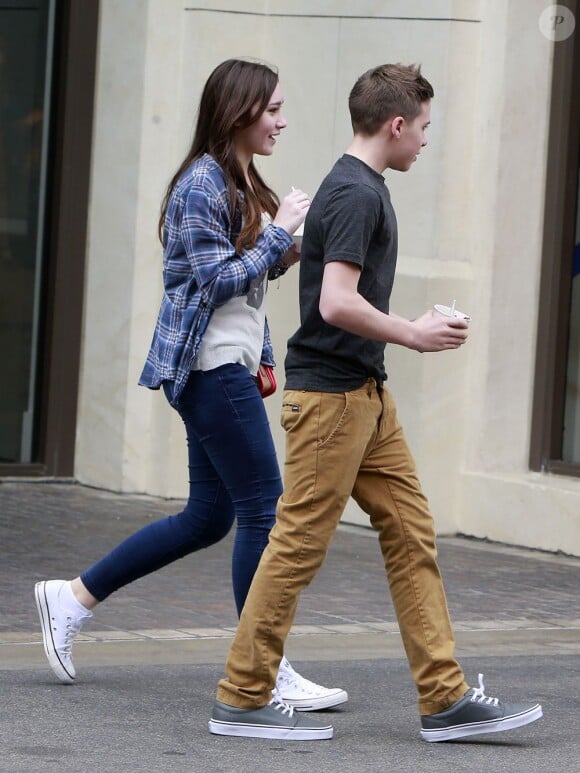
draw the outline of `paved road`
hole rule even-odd
[[[580,560],[452,537],[439,540],[440,562],[457,634],[458,655],[471,682],[483,671],[487,693],[516,700],[530,698],[543,702],[545,718],[527,728],[459,743],[429,744],[420,741],[415,699],[373,531],[343,526],[338,531],[324,567],[302,598],[287,653],[302,673],[324,683],[343,686],[350,692],[349,704],[331,713],[336,735],[332,741],[290,743],[213,737],[207,731],[208,715],[236,619],[229,578],[231,539],[167,568],[124,589],[101,606],[74,649],[79,680],[73,687],[59,686],[45,664],[32,594],[33,583],[39,579],[74,576],[140,525],[178,509],[181,503],[145,497],[123,496],[71,484],[18,482],[0,482],[1,603],[0,608],[0,771],[140,771],[253,773],[260,768],[312,773],[374,771],[409,773],[496,769],[504,771],[576,771],[580,766]]]

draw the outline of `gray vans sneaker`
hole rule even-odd
[[[502,702],[498,699],[486,696],[484,692],[483,675],[479,673],[479,687],[470,689],[465,696],[444,711],[431,715],[421,716],[421,737],[428,742],[446,741],[476,735],[503,731],[526,725],[542,717],[542,709],[540,704],[524,703],[511,704]]]
[[[311,740],[330,739],[333,735],[333,729],[332,725],[322,723],[294,713],[294,708],[280,701],[278,697],[274,696],[268,705],[257,709],[247,709],[235,707],[216,701],[213,708],[211,718],[208,726],[211,733],[222,735],[285,740]]]

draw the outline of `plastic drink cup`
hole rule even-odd
[[[304,229],[304,224],[301,224],[295,232],[292,237],[294,243],[298,251],[300,252],[302,244],[303,233]]]
[[[467,314],[457,309],[455,300],[453,301],[451,306],[448,306],[440,304],[435,304],[433,308],[433,314],[448,318],[461,319],[467,322],[471,321],[471,317]]]

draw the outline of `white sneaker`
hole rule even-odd
[[[339,688],[327,688],[317,684],[303,677],[295,671],[287,659],[283,656],[279,669],[274,692],[283,703],[293,707],[297,711],[314,711],[334,707],[346,702],[348,698],[347,692]]]
[[[76,674],[71,655],[72,645],[77,634],[81,629],[85,621],[93,616],[89,610],[73,610],[63,605],[61,595],[68,582],[61,580],[52,580],[35,583],[35,595],[42,631],[44,648],[50,667],[61,682],[69,684],[74,681]]]

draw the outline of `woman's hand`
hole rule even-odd
[[[280,206],[273,220],[273,224],[282,228],[292,236],[295,232],[304,221],[310,205],[310,200],[306,193],[298,189],[293,189],[289,194],[282,199]]]

